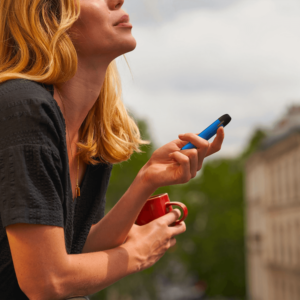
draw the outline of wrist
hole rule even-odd
[[[142,186],[144,191],[150,195],[148,196],[152,195],[159,186],[154,183],[151,177],[149,170],[149,162],[147,162],[140,170],[138,174],[137,175],[136,179],[139,183],[140,186]]]
[[[128,255],[128,267],[127,272],[128,270],[128,275],[131,274],[137,273],[137,272],[141,271],[141,264],[139,259],[135,248],[131,243],[126,243],[126,242],[122,245],[118,247],[126,251]]]

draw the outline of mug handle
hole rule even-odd
[[[179,206],[183,211],[183,215],[180,220],[178,220],[174,223],[172,224],[177,225],[181,223],[181,222],[185,220],[188,214],[188,212],[187,208],[183,203],[179,202],[167,202],[166,204],[166,208],[173,205]]]

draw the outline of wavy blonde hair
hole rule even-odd
[[[48,84],[56,84],[63,83],[69,80],[76,74],[78,62],[77,53],[70,36],[67,32],[80,15],[80,0],[0,0],[0,42],[0,69],[0,83],[12,79],[21,78]],[[78,144],[80,157],[87,163],[96,164],[100,162],[117,163],[128,160],[134,151],[140,152],[140,145],[150,143],[141,139],[139,129],[134,121],[128,114],[122,102],[122,94],[121,83],[115,60],[108,67],[103,85],[99,96],[95,104],[89,112],[80,129],[80,140]]]

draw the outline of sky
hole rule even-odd
[[[126,54],[131,70],[129,70],[123,58],[117,60],[122,81],[125,106],[138,117],[147,121],[155,145],[160,146],[177,138],[179,134],[189,132],[199,133],[224,114],[229,114],[233,119],[225,129],[225,139],[221,150],[215,157],[236,156],[242,151],[256,128],[270,128],[286,111],[291,104],[300,104],[300,0],[294,0],[125,0],[124,9],[129,13],[133,26],[132,33],[137,41],[137,48],[132,52]]]

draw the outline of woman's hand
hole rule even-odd
[[[146,184],[150,184],[156,188],[164,186],[185,183],[196,176],[197,172],[201,169],[204,158],[220,150],[224,139],[224,128],[220,127],[217,132],[217,135],[211,144],[209,142],[192,133],[188,133],[183,135],[179,135],[179,139],[173,141],[156,150],[152,155],[150,159],[141,171],[141,175]],[[195,149],[184,150],[180,151],[181,148],[188,143],[189,141],[198,148]]]
[[[152,266],[155,263],[163,256],[168,249],[176,244],[175,236],[180,234],[186,231],[186,226],[184,222],[182,222],[178,225],[174,226],[168,226],[173,223],[180,217],[181,213],[177,208],[159,218],[154,220],[146,225],[140,226],[134,224],[129,232],[126,240],[124,243],[133,257],[134,263],[137,267],[138,271],[141,271]]]

